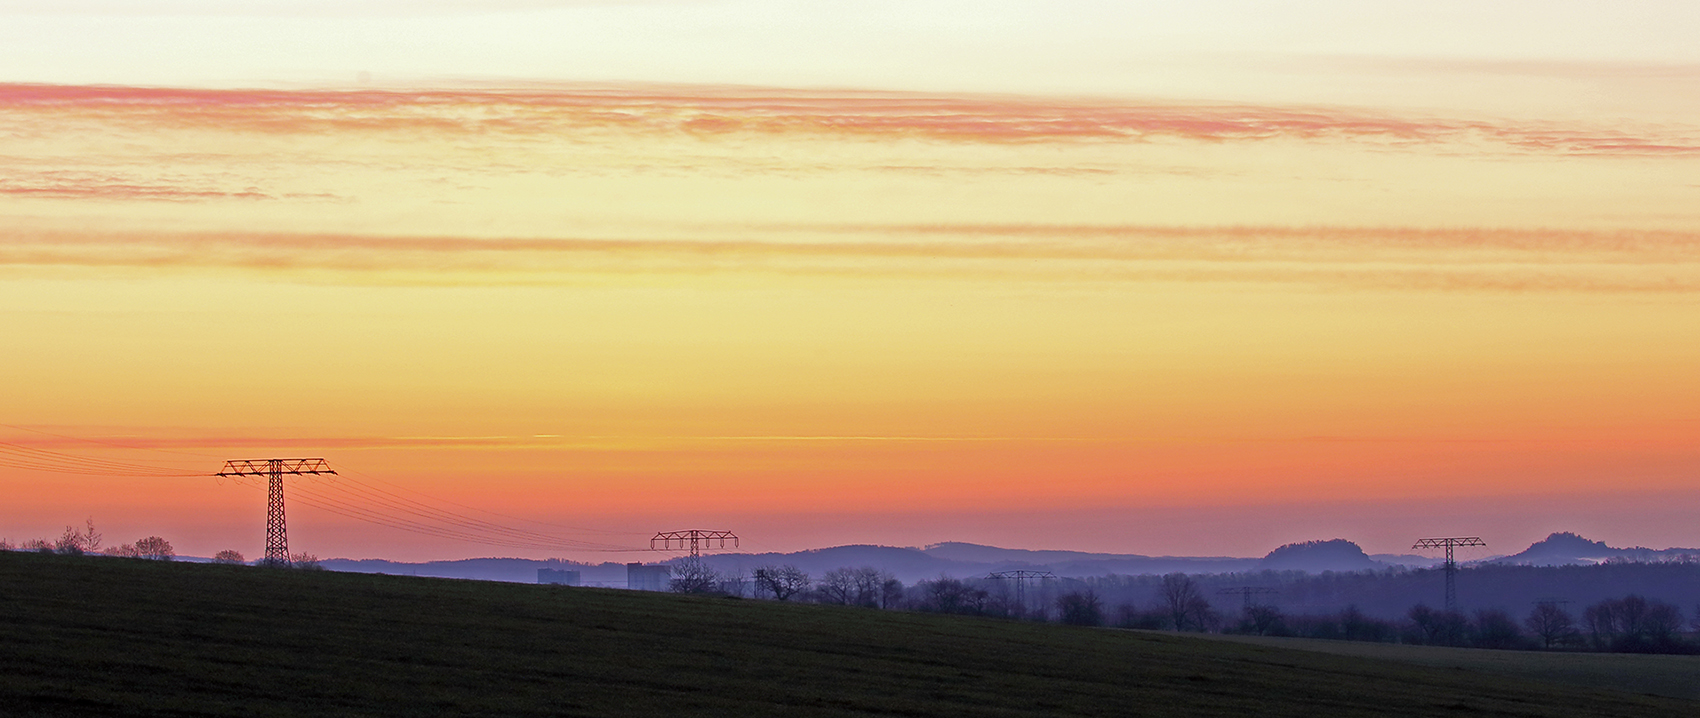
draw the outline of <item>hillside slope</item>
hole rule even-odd
[[[905,613],[606,590],[9,553],[0,553],[0,714],[342,715],[490,714],[495,715],[909,715],[914,716],[1227,715],[1436,716],[1478,711],[1511,716],[1692,716],[1692,702],[1505,680],[1472,673],[1172,636]]]

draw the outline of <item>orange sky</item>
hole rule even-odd
[[[639,547],[657,529],[733,528],[756,550],[792,550],[846,542],[920,544],[946,540],[1150,554],[1260,554],[1281,542],[1345,536],[1376,552],[1403,551],[1417,535],[1467,531],[1511,552],[1553,530],[1584,530],[1613,544],[1700,545],[1689,517],[1700,500],[1700,221],[1700,126],[1651,111],[1548,113],[1362,105],[629,83],[438,84],[406,89],[157,89],[20,83],[0,86],[0,376],[0,442],[209,474],[227,457],[323,455],[356,480],[529,527],[571,540]],[[0,537],[33,539],[92,516],[112,540],[164,534],[184,553],[262,552],[263,493],[207,477],[74,476],[0,465]],[[331,556],[418,559],[502,554],[629,560],[580,547],[497,546],[418,536],[315,507],[291,504],[291,548]],[[336,485],[306,482],[303,495],[344,496]],[[1697,75],[1675,74],[1658,87],[1687,87]]]

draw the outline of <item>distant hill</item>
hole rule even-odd
[[[1590,540],[1571,532],[1556,532],[1520,553],[1492,560],[1493,563],[1524,565],[1587,565],[1603,563],[1612,560],[1647,561],[1700,560],[1700,549],[1674,548],[1659,550],[1640,547],[1628,548],[1613,548],[1603,542]]]
[[[1373,560],[1354,542],[1339,538],[1286,544],[1273,550],[1259,562],[1259,569],[1285,571],[1293,570],[1314,573],[1329,571],[1358,571],[1384,568],[1386,564]]]
[[[847,545],[785,553],[721,553],[705,556],[710,564],[727,575],[746,576],[764,565],[794,565],[816,577],[836,568],[870,566],[888,572],[907,583],[944,576],[968,579],[1006,570],[1048,570],[1060,577],[1135,576],[1181,572],[1191,574],[1220,574],[1264,571],[1337,572],[1373,570],[1396,566],[1427,568],[1439,565],[1437,557],[1391,554],[1368,555],[1353,541],[1337,538],[1293,543],[1276,548],[1261,558],[1160,556],[1057,550],[1014,549],[961,542],[945,542],[920,548],[871,545]],[[508,558],[486,558],[411,563],[372,559],[327,559],[321,563],[330,570],[533,583],[540,568],[579,570],[583,585],[621,587],[626,586],[626,561],[651,563],[679,561],[677,554],[635,553],[620,556],[625,560],[596,563]],[[1690,557],[1700,561],[1700,549],[1615,548],[1561,531],[1515,555],[1472,562],[1476,564],[1589,565],[1611,560],[1664,561]]]

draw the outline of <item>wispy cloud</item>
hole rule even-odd
[[[130,234],[16,233],[0,248],[0,267],[71,267],[185,271],[230,270],[265,272],[274,277],[357,283],[510,284],[571,282],[585,274],[662,274],[759,273],[880,276],[949,276],[1038,280],[1154,281],[1276,283],[1428,290],[1700,292],[1700,234],[1651,231],[1617,232],[1469,229],[1236,227],[1198,228],[1127,226],[941,225],[906,226],[851,225],[739,227],[739,232],[766,240],[489,239],[266,234],[164,235]],[[811,241],[786,240],[799,235],[817,237]]]
[[[217,189],[209,183],[158,178],[150,180],[130,176],[81,171],[46,171],[33,173],[0,173],[0,196],[71,199],[170,201],[178,202],[233,199],[262,200],[276,198],[253,187],[237,190]]]
[[[721,87],[593,86],[403,91],[219,90],[0,84],[0,111],[16,122],[94,120],[149,127],[275,133],[390,131],[535,136],[587,130],[720,136],[740,134],[889,138],[912,137],[958,142],[1033,142],[1178,139],[1215,142],[1330,138],[1382,143],[1489,142],[1514,151],[1568,154],[1700,155],[1700,138],[1689,128],[1650,127],[1638,129],[1476,119],[1422,118],[1339,108],[1118,102],[987,96],[934,97],[884,92],[816,92]]]

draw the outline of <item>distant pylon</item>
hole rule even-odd
[[[285,517],[283,479],[284,475],[323,474],[336,474],[322,458],[293,459],[232,460],[226,462],[224,468],[216,476],[227,477],[265,476],[268,480],[268,500],[266,530],[266,551],[264,563],[276,566],[290,566]]]
[[[726,542],[730,539],[734,548],[738,547],[738,537],[729,531],[693,530],[658,532],[651,540],[651,550],[671,550],[676,542],[680,551],[688,548],[691,558],[698,557],[702,548],[726,548]],[[662,543],[658,549],[657,542]]]
[[[1253,607],[1254,603],[1253,595],[1270,594],[1280,593],[1277,589],[1265,587],[1251,586],[1241,586],[1220,589],[1217,593],[1220,595],[1239,594],[1243,596],[1243,608],[1248,610]]]
[[[1024,617],[1027,611],[1025,586],[1029,580],[1037,581],[1042,588],[1045,580],[1055,580],[1055,575],[1050,571],[1012,570],[1014,571],[992,572],[987,577],[994,580],[1013,580],[1015,584],[1018,604]]]
[[[1424,538],[1418,540],[1412,549],[1444,549],[1444,559],[1443,568],[1445,576],[1445,607],[1448,612],[1457,611],[1457,603],[1455,586],[1456,562],[1454,556],[1454,546],[1487,546],[1480,537],[1443,537],[1441,538]]]

